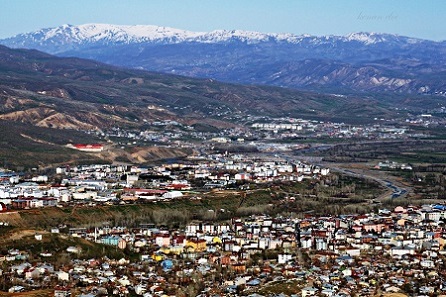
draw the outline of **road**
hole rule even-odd
[[[395,176],[391,175],[384,171],[370,169],[364,168],[354,168],[352,164],[326,163],[320,163],[321,166],[330,168],[330,170],[351,176],[364,179],[368,179],[373,180],[377,182],[387,189],[386,191],[375,199],[379,201],[386,199],[404,198],[413,190],[406,185],[402,183]]]
[[[359,178],[372,180],[378,182],[387,190],[373,200],[380,201],[388,199],[403,198],[414,192],[411,187],[401,182],[397,177],[392,175],[385,171],[372,169],[372,164],[354,163],[340,163],[322,162],[320,158],[314,158],[311,163],[316,164],[321,167],[330,168],[332,171]],[[299,159],[306,159],[312,157],[305,157],[289,152],[275,152],[274,155],[288,161]],[[314,150],[320,149],[321,150],[326,149],[326,146],[325,146],[311,148]]]

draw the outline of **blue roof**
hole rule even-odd
[[[247,285],[254,286],[260,285],[261,281],[258,279],[254,279],[250,281],[247,283]]]

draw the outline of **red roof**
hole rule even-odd
[[[137,194],[163,194],[167,192],[168,191],[163,190],[151,189],[131,188],[125,188],[124,191],[127,192],[133,192]]]
[[[167,186],[166,187],[166,188],[179,189],[190,188],[190,185],[186,184],[172,184]]]
[[[74,148],[75,147],[78,149],[99,149],[103,148],[103,145],[101,144],[74,144]]]

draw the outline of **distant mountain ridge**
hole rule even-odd
[[[195,32],[172,28],[144,25],[127,26],[102,24],[86,24],[77,26],[68,25],[22,34],[1,40],[0,43],[9,47],[34,49],[61,56],[71,56],[91,59],[119,66],[205,78],[213,78],[224,81],[246,84],[261,84],[330,92],[391,92],[413,94],[446,95],[446,41],[438,42],[390,34],[370,33],[361,32],[342,36],[315,36],[284,33],[276,34],[237,30],[218,30],[210,32]]]
[[[419,43],[425,40],[389,34],[367,33],[362,32],[349,34],[345,36],[324,36],[320,37],[312,36],[307,34],[297,35],[289,33],[264,33],[252,31],[234,30],[216,30],[209,32],[196,32],[172,28],[149,25],[137,25],[131,26],[103,24],[88,24],[76,26],[66,24],[59,27],[42,29],[36,32],[20,34],[10,38],[3,40],[4,44],[11,47],[24,47],[35,46],[39,43],[43,45],[48,42],[61,45],[74,44],[84,44],[90,42],[127,43],[145,43],[150,42],[170,44],[185,42],[208,43],[218,43],[238,40],[250,44],[265,42],[280,42],[294,44],[304,43],[317,45],[338,42],[359,42],[367,45],[372,44],[387,42],[392,39],[396,41],[410,43]]]

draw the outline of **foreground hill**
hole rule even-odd
[[[53,54],[93,59],[115,65],[197,77],[202,77],[245,84],[262,84],[331,92],[389,92],[401,94],[446,94],[446,42],[438,42],[389,34],[367,33],[354,33],[344,36],[319,36],[284,34],[269,34],[236,30],[220,30],[209,32],[194,32],[171,28],[152,26],[123,26],[103,24],[87,24],[78,26],[65,25],[55,28],[49,28],[0,40],[0,44],[15,48],[23,48],[36,49]]]

